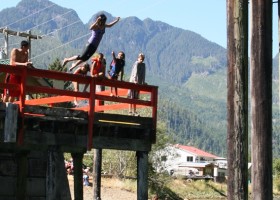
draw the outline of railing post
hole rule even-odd
[[[25,97],[26,83],[27,73],[27,69],[26,67],[21,70],[22,71],[21,78],[20,87],[20,91],[19,102],[20,100],[19,108],[21,120],[21,127],[19,129],[19,136],[18,143],[19,145],[23,144],[24,134],[24,114],[23,110],[25,105]]]
[[[152,110],[153,126],[154,135],[153,133],[152,143],[153,142],[157,141],[156,140],[156,135],[157,119],[157,108],[158,98],[157,100],[158,96],[158,88],[156,87],[155,86],[152,90],[151,96]]]
[[[89,103],[88,120],[88,149],[89,151],[92,147],[93,130],[94,116],[95,101],[96,87],[95,79],[93,77],[90,82],[90,94]]]

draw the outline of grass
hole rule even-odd
[[[192,199],[226,199],[226,184],[215,183],[211,181],[205,182],[207,181],[198,181],[188,182],[182,179],[174,179],[166,178],[159,180],[149,180],[149,199],[152,199],[152,197],[157,196],[161,199],[175,200]],[[102,178],[102,186],[105,187],[117,188],[135,193],[137,193],[137,184],[136,180],[127,179],[109,178]]]

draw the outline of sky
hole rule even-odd
[[[137,1],[133,0],[96,0],[98,1],[90,0],[50,0],[54,3],[63,7],[75,10],[83,22],[87,23],[90,18],[96,13],[100,11],[105,11],[116,17],[127,18],[125,17],[135,16],[142,20],[149,18],[156,21],[162,21],[172,26],[195,32],[210,41],[218,44],[225,48],[227,47],[226,22],[226,0],[146,0]],[[276,55],[278,51],[278,27],[277,4],[274,4],[273,9],[273,55]],[[20,0],[1,0],[0,6],[0,10],[11,7],[15,7]]]

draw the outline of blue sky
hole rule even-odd
[[[74,9],[78,14],[82,21],[85,23],[96,13],[104,10],[110,13],[114,16],[119,16],[123,18],[132,16],[136,16],[142,20],[146,18],[150,18],[153,20],[161,21],[169,24],[173,26],[192,31],[197,33],[209,40],[218,44],[226,48],[227,39],[226,38],[226,0],[172,0],[174,1],[166,0],[143,0],[139,1],[131,0],[103,0],[95,1],[83,0],[50,0],[53,2],[64,7]],[[275,3],[273,14],[274,12],[273,28],[274,32],[273,37],[273,56],[278,52],[278,38],[277,5]],[[16,6],[20,0],[1,0],[0,9],[1,10],[5,8]]]

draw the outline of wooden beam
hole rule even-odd
[[[9,35],[24,37],[34,39],[42,39],[42,36],[30,34],[31,33],[22,32],[18,31],[14,31],[6,28],[0,28],[0,33],[6,34],[5,33]]]
[[[16,154],[17,162],[18,169],[16,170],[18,171],[17,178],[16,200],[20,200],[28,198],[27,197],[26,193],[27,191],[27,182],[28,170],[27,153],[25,152],[20,152]]]
[[[137,157],[137,200],[147,200],[148,198],[148,152],[145,152],[139,151],[136,153]]]
[[[6,103],[6,112],[5,119],[4,136],[4,142],[11,142],[15,143],[17,140],[18,119],[18,111],[19,113],[18,105],[11,103]]]
[[[102,160],[102,149],[94,149],[94,153],[93,168],[93,199],[101,199],[101,178]]]
[[[74,199],[77,200],[83,200],[83,175],[82,166],[83,154],[77,153],[73,153],[70,155],[72,155],[74,166],[75,167],[74,172]]]

